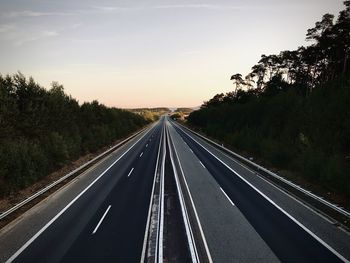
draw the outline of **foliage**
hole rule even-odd
[[[192,112],[188,119],[189,123],[200,128],[209,135],[217,138],[238,150],[249,152],[264,159],[274,166],[279,168],[291,170],[327,188],[350,194],[350,77],[349,56],[350,34],[350,1],[344,1],[345,9],[341,11],[335,23],[333,15],[327,14],[311,29],[307,33],[307,39],[313,42],[309,47],[301,47],[295,51],[283,51],[278,55],[262,56],[257,65],[253,66],[252,72],[247,75],[244,80],[240,74],[236,74],[231,77],[235,86],[235,91],[224,94],[218,94],[202,105],[200,110]]]
[[[93,152],[138,129],[148,122],[143,117],[128,111],[114,108],[108,108],[96,101],[85,103],[80,106],[76,100],[65,94],[62,86],[54,82],[50,90],[46,90],[34,82],[32,78],[27,79],[20,73],[11,76],[0,76],[0,196],[18,189],[36,181],[54,170],[86,153]]]

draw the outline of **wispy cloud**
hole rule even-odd
[[[39,31],[39,32],[33,35],[29,36],[18,36],[18,34],[14,43],[15,46],[21,46],[26,43],[39,40],[42,39],[51,37],[55,37],[59,35],[60,34],[56,31],[52,30],[42,30],[44,31]]]
[[[198,9],[209,9],[213,10],[236,9],[241,9],[244,7],[240,6],[224,5],[206,4],[181,4],[177,5],[161,5],[153,6],[153,8],[158,9],[183,9],[187,8]]]
[[[26,10],[22,11],[14,11],[7,13],[2,13],[2,16],[7,17],[34,17],[51,16],[65,16],[74,15],[74,13],[68,12],[41,12],[29,10]]]
[[[131,9],[127,7],[115,6],[92,6],[93,9],[105,12],[107,12],[120,11],[129,9]]]
[[[3,24],[5,25],[0,25],[0,33],[5,33],[10,31],[14,29],[15,27],[15,25],[11,24]]]

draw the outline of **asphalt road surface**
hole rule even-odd
[[[348,262],[350,255],[350,235],[326,218],[284,191],[268,183],[250,170],[181,126],[173,122],[167,117],[162,117],[159,121],[83,174],[42,202],[35,206],[19,218],[0,231],[0,262],[139,262],[145,243],[145,233],[154,179],[161,141],[162,134],[166,128],[173,142],[175,155],[182,169],[176,172],[186,181],[212,262]]]

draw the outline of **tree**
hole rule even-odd
[[[48,91],[35,82],[33,78],[26,79],[20,72],[12,76],[8,75],[4,77],[0,74],[0,188],[0,196],[7,193],[18,189],[32,183],[70,161],[74,160],[86,152],[93,152],[134,131],[149,122],[141,116],[121,109],[109,108],[95,101],[79,106],[78,101],[66,94],[62,85],[54,82]]]
[[[237,73],[239,74],[235,74],[231,76],[230,80],[234,80],[233,81],[235,85],[235,89],[234,93],[237,93],[238,90],[241,86],[242,85],[244,84],[244,81],[241,74]]]
[[[245,82],[244,80],[245,85],[248,87],[248,91],[249,90],[253,88],[253,84],[251,83],[255,83],[254,78],[255,77],[254,73],[249,73],[249,74],[245,76]]]
[[[264,66],[260,64],[259,64],[252,66],[252,74],[257,77],[257,82],[256,80],[257,85],[257,89],[260,90],[261,90],[264,83],[265,74],[266,70]]]

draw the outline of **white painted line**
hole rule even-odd
[[[173,140],[171,140],[175,153],[176,158],[178,161],[178,162],[182,176],[182,177],[184,180],[186,189],[189,195],[190,200],[191,204],[192,205],[196,220],[197,221],[200,232],[201,237],[204,244],[205,250],[206,251],[209,263],[213,263],[213,261],[210,252],[205,236],[196,208],[190,191],[188,185],[183,169],[177,150],[175,144]]]
[[[324,199],[324,197],[318,196],[309,191],[294,183],[263,167],[240,155],[226,148],[198,133],[182,125],[179,125],[186,129],[197,135],[197,136],[203,140],[208,141],[213,144],[217,146],[217,147],[229,152],[233,155],[240,160],[243,160],[249,163],[259,169],[264,171],[270,175],[298,190],[305,194],[306,194],[313,198],[330,207],[346,216],[350,217],[350,212],[340,207],[336,204],[330,202]],[[233,160],[238,163],[238,162],[224,152],[220,152],[222,153],[229,158]],[[241,165],[245,167],[246,167],[243,163],[239,163]],[[316,215],[317,213],[319,216],[319,212],[316,211]],[[289,194],[287,193],[290,196]]]
[[[81,173],[81,175],[85,174],[93,169],[108,158],[109,157],[107,153],[110,151],[113,151],[109,153],[114,153],[119,150],[129,142],[133,137],[135,138],[147,129],[148,128],[145,128],[140,131],[132,135],[100,154],[94,158],[75,169],[47,186],[41,189],[37,192],[27,198],[9,209],[8,210],[1,213],[0,214],[0,220],[4,218],[15,211],[19,208],[46,192],[53,187],[63,181],[75,174],[81,170],[85,167],[99,159],[101,159],[100,160],[88,169]]]
[[[146,144],[146,149],[148,146],[148,144]]]
[[[130,176],[134,169],[133,167],[128,174],[127,177],[129,177]]]
[[[158,242],[156,248],[158,251],[158,261],[156,262],[163,263],[164,235],[164,181],[165,169],[166,149],[166,140],[165,125],[163,128],[164,135],[163,138],[163,152],[161,168],[160,181],[160,191],[159,202],[160,212],[158,216],[159,220],[159,224],[158,239],[157,237]]]
[[[146,250],[147,244],[147,240],[150,225],[150,221],[152,208],[153,198],[155,186],[157,170],[159,162],[160,153],[161,143],[159,143],[157,158],[155,169],[153,182],[152,191],[150,198],[148,214],[145,232],[144,237],[143,246],[140,263],[144,263],[145,261]],[[163,134],[161,130],[160,142],[161,142]],[[147,143],[146,148],[148,145]]]
[[[206,169],[206,168],[202,162],[200,160],[199,162],[204,169]]]
[[[111,205],[109,205],[105,212],[96,226],[92,233],[93,234],[95,234],[97,231],[102,222],[107,214],[111,207]]]
[[[298,199],[282,188],[277,186],[271,182],[269,181],[260,174],[246,165],[238,161],[226,153],[222,151],[219,152],[222,154],[227,158],[238,165],[242,166],[263,181],[278,191],[286,195],[290,198],[297,202],[304,207],[304,208],[309,210],[322,218],[328,222],[334,225],[334,221],[325,216],[322,212],[318,210],[314,207],[310,206],[306,203],[305,203],[301,200]],[[209,139],[202,136],[202,137],[199,138],[204,138],[202,141],[208,140],[209,141],[220,147],[222,147]],[[219,151],[219,149],[217,149],[209,144],[208,144],[211,148],[217,151]],[[194,132],[197,136],[201,136],[200,134]],[[287,181],[293,184],[295,184],[290,181]],[[188,149],[193,152],[191,148]],[[322,199],[324,198],[322,197],[318,197]],[[342,230],[344,229],[340,228],[338,228]]]
[[[42,228],[31,238],[18,250],[5,262],[8,263],[13,262],[27,247],[35,240],[53,223],[74,203],[89,189],[98,181],[101,177],[125,155],[143,138],[150,132],[150,130],[154,128],[154,126],[141,137],[131,146],[115,161],[105,170],[79,194],[67,205],[54,217]]]
[[[233,202],[228,196],[222,188],[220,186],[220,189],[225,196],[234,207],[235,205]]]
[[[333,248],[323,240],[305,226],[295,218],[278,205],[271,199],[248,181],[224,162],[221,160],[207,149],[200,143],[186,132],[185,133],[183,129],[182,132],[184,133],[194,141],[206,151],[221,163],[228,169],[232,172],[247,184],[263,197],[269,202],[300,227],[330,251],[340,259],[345,262],[350,262]]]
[[[139,157],[142,157],[143,153],[144,152],[142,152]]]
[[[196,263],[199,262],[199,258],[197,249],[196,248],[195,241],[192,229],[190,223],[187,209],[185,203],[184,197],[183,194],[179,180],[174,161],[172,152],[170,149],[169,153],[175,178],[177,191],[179,196],[179,198],[182,214],[184,224],[188,242],[192,263]],[[167,140],[168,140],[168,144],[170,147],[170,134],[168,129],[167,131],[168,135]]]

